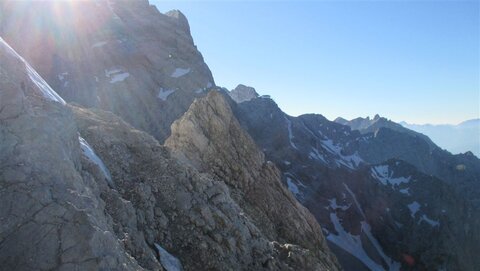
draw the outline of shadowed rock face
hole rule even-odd
[[[309,256],[303,259],[297,259],[293,249],[288,260],[294,269],[303,270],[336,269],[336,260],[330,255],[320,228],[315,219],[306,209],[297,202],[288,190],[281,184],[280,173],[273,163],[265,160],[263,153],[259,151],[251,138],[242,128],[234,116],[226,99],[220,92],[212,91],[205,98],[195,101],[181,119],[177,120],[172,126],[172,135],[166,140],[166,145],[173,150],[177,157],[201,171],[211,173],[217,180],[223,180],[230,188],[234,197],[240,205],[264,234],[271,240],[289,244],[286,248],[295,248]]]
[[[399,268],[415,270],[459,269],[464,270],[474,270],[479,263],[477,258],[470,252],[478,250],[480,221],[479,209],[475,205],[475,191],[479,187],[477,170],[479,162],[471,157],[454,156],[438,149],[432,152],[428,142],[404,132],[381,127],[374,133],[361,134],[347,126],[332,122],[320,115],[309,114],[296,117],[291,117],[282,112],[272,99],[258,98],[232,105],[233,112],[245,129],[263,150],[267,158],[275,163],[281,171],[284,183],[302,204],[308,208],[320,223],[331,248],[346,270],[395,270]],[[466,167],[456,167],[459,163]]]
[[[185,15],[176,10],[163,15],[146,0],[136,1],[112,0],[92,1],[1,1],[0,8],[3,12],[1,18],[0,35],[31,64],[48,83],[68,102],[75,102],[87,107],[95,107],[110,111],[118,115],[135,127],[148,132],[162,142],[168,135],[171,123],[185,112],[195,97],[203,96],[206,89],[212,87],[214,83],[211,73],[193,42]]]

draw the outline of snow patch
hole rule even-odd
[[[82,152],[84,156],[98,167],[103,174],[108,183],[112,188],[113,186],[113,181],[112,183],[111,175],[109,171],[101,159],[97,156],[92,148],[85,139],[79,136],[79,141]]]
[[[388,185],[397,186],[403,183],[409,183],[411,178],[412,177],[402,177],[394,178],[393,175],[393,171],[389,169],[389,165],[380,165],[372,168],[371,173],[372,176],[378,180],[384,185]]]
[[[155,243],[154,245],[158,252],[161,264],[166,271],[182,271],[183,269],[182,265],[179,259],[175,257],[169,253],[162,247],[159,244]]]
[[[407,205],[407,206],[409,209],[411,213],[411,217],[414,218],[416,213],[418,212],[421,206],[417,201],[415,201],[412,203]]]
[[[131,75],[129,73],[122,70],[123,69],[116,68],[112,68],[108,70],[105,70],[105,76],[109,78],[110,78],[110,83],[122,82],[123,81],[128,77]]]
[[[159,98],[164,101],[166,101],[169,96],[175,92],[175,90],[171,89],[166,89],[160,88],[159,95],[158,93],[158,98]]]
[[[189,73],[190,72],[190,68],[185,69],[183,68],[176,68],[172,74],[171,73],[171,77],[176,78],[182,77],[183,76]]]
[[[351,234],[347,232],[341,224],[339,219],[336,213],[331,213],[330,218],[335,230],[339,235],[335,235],[331,233],[327,235],[327,239],[355,257],[371,270],[376,271],[384,270],[384,268],[380,265],[371,259],[365,250],[364,250],[360,236]]]
[[[335,156],[339,157],[341,159],[339,160],[335,160],[335,161],[337,165],[338,166],[342,165],[352,170],[359,166],[363,161],[356,151],[353,155],[344,155],[341,153],[342,149],[342,147],[336,144],[331,139],[327,139],[325,140],[321,140],[322,146],[323,148]]]
[[[116,74],[111,77],[110,83],[122,82],[123,81],[131,75],[127,72],[123,72],[123,73]]]

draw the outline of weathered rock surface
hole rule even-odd
[[[277,217],[271,221],[258,221],[254,214],[237,202],[249,201],[241,189],[232,190],[221,178],[197,171],[172,157],[169,150],[147,133],[137,130],[110,112],[67,105],[29,65],[0,39],[0,137],[1,141],[0,168],[0,270],[252,270],[338,270],[335,261],[325,244],[318,224],[277,181],[276,188],[287,203],[267,201],[272,206],[296,206],[295,221],[288,218],[293,224],[276,227]],[[266,207],[249,204],[249,208],[262,210]],[[304,238],[290,244],[285,241],[296,241],[295,236]],[[268,171],[276,171],[270,164]],[[263,229],[275,229],[269,232]]]
[[[114,234],[111,222],[105,214],[105,203],[101,200],[99,189],[92,175],[82,169],[82,156],[77,129],[70,111],[64,106],[63,102],[25,62],[0,39],[0,211],[0,270],[143,270],[123,249],[123,245]]]
[[[206,90],[215,84],[211,73],[193,42],[187,20],[181,12],[175,11],[163,14],[145,0],[128,1],[123,0],[73,1],[8,1],[0,1],[1,18],[0,35],[31,64],[48,83],[68,102],[75,102],[87,107],[95,107],[113,112],[135,127],[148,132],[162,142],[168,136],[171,123],[186,111],[195,97],[203,96]]]
[[[263,153],[258,150],[254,142],[242,128],[234,116],[224,95],[216,91],[212,91],[204,98],[195,101],[181,119],[177,120],[172,126],[172,135],[166,140],[166,146],[170,147],[179,158],[192,165],[200,171],[211,173],[216,179],[225,181],[230,188],[236,200],[259,228],[269,239],[288,244],[284,249],[298,246],[298,250],[293,250],[288,253],[293,269],[311,270],[336,269],[336,260],[329,253],[320,227],[311,214],[295,200],[291,193],[281,184],[280,173],[273,163],[265,160]],[[305,255],[307,260],[299,255],[295,255],[299,251],[303,251],[300,255]]]
[[[241,84],[239,84],[236,88],[228,92],[230,96],[235,102],[239,103],[251,100],[258,97],[259,96],[255,89]]]

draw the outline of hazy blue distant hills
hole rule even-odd
[[[434,142],[441,147],[444,148],[453,153],[462,153],[470,151],[480,158],[480,119],[471,119],[456,125],[450,125],[446,124],[440,125],[425,124],[421,125],[415,124],[409,124],[405,122],[399,122],[402,126],[426,135]]]

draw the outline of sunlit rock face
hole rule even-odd
[[[170,148],[178,158],[202,172],[212,174],[216,180],[224,181],[229,187],[234,197],[263,234],[276,243],[286,254],[277,268],[283,269],[289,267],[295,270],[334,270],[338,268],[336,260],[329,251],[319,225],[309,211],[305,209],[281,183],[280,172],[271,161],[266,161],[263,153],[257,147],[253,140],[242,128],[233,114],[226,96],[217,91],[211,91],[206,97],[195,101],[184,115],[172,125],[172,134],[166,141],[165,145]]]
[[[146,1],[99,0],[94,1],[1,1],[0,6],[2,13],[0,35],[30,63],[67,102],[75,102],[87,107],[98,107],[115,113],[137,128],[147,131],[162,142],[169,133],[170,124],[184,113],[195,97],[203,96],[205,91],[215,84],[211,73],[193,42],[187,20],[180,11],[171,11],[164,15]]]
[[[228,93],[231,98],[236,102],[239,103],[251,100],[258,97],[259,96],[253,87],[249,87],[242,84],[241,84],[236,87],[236,88],[232,90]]]

